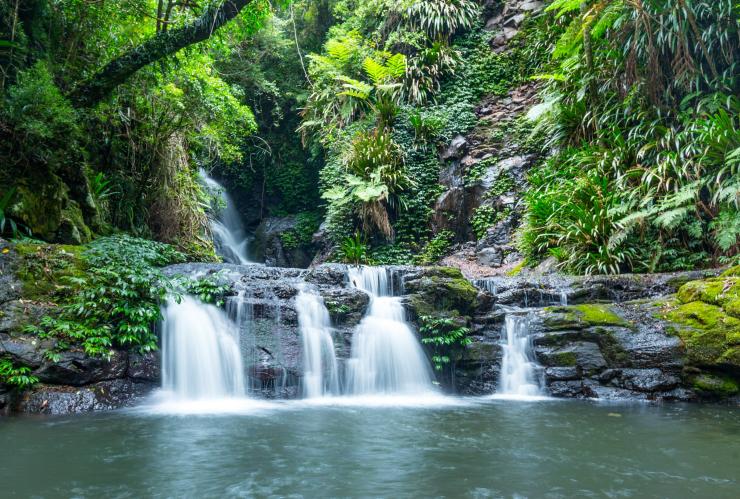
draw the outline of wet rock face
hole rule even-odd
[[[155,385],[151,383],[136,383],[128,379],[117,379],[92,384],[82,387],[75,387],[60,385],[39,385],[33,390],[20,395],[16,408],[18,412],[38,414],[59,415],[115,409],[135,404],[152,391]]]
[[[266,266],[273,267],[298,268],[307,268],[313,260],[316,248],[299,246],[294,248],[285,242],[284,236],[293,232],[298,228],[298,223],[295,217],[270,217],[263,219],[257,228],[252,246],[252,250],[257,260],[264,262]]]
[[[691,400],[695,397],[689,390],[681,390],[684,350],[679,341],[662,330],[659,322],[638,304],[610,304],[547,308],[537,312],[533,326],[535,351],[538,361],[546,367],[544,375],[547,388],[554,397],[669,399]]]

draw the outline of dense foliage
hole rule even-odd
[[[485,239],[493,227],[521,214],[520,206],[493,204],[495,196],[524,197],[527,207],[517,245],[531,265],[552,255],[566,271],[581,273],[674,270],[737,262],[740,231],[740,90],[738,80],[740,36],[738,4],[733,0],[551,0],[544,12],[526,12],[503,50],[491,50],[497,34],[485,25],[500,12],[505,1],[449,0],[352,0],[238,1],[238,15],[203,38],[162,54],[119,81],[100,98],[86,98],[79,93],[105,77],[113,62],[191,25],[209,12],[228,7],[224,0],[138,0],[123,2],[47,0],[2,0],[0,14],[0,235],[79,244],[119,231],[172,244],[187,255],[214,259],[206,215],[212,205],[198,175],[201,167],[220,180],[235,198],[250,231],[268,217],[291,217],[293,226],[278,237],[285,251],[321,249],[322,258],[371,263],[433,263],[463,241]],[[454,222],[465,230],[436,222],[433,208],[441,193],[440,174],[449,165],[439,157],[455,136],[479,133],[493,153],[464,170],[464,188],[475,189],[497,162],[507,140],[541,159],[529,170],[527,191],[503,171],[472,208]],[[485,129],[476,107],[536,81],[541,101],[524,117],[500,117],[493,128]]]
[[[58,359],[58,352],[79,344],[88,355],[106,357],[112,355],[114,347],[135,347],[144,352],[157,349],[157,338],[152,326],[161,319],[160,307],[167,294],[178,289],[177,282],[161,273],[158,267],[184,261],[185,257],[169,245],[125,236],[113,236],[98,239],[89,245],[80,255],[80,272],[63,277],[58,285],[66,288],[55,313],[43,317],[38,326],[29,326],[29,330],[43,338],[53,338],[56,346],[45,355],[52,360]],[[198,285],[193,285],[193,290],[205,295]]]
[[[531,113],[546,132],[554,155],[530,175],[532,189],[527,195],[529,207],[527,225],[523,235],[523,248],[533,261],[552,253],[567,270],[580,273],[607,273],[685,269],[737,260],[740,249],[740,112],[738,68],[740,61],[740,10],[732,0],[706,1],[699,0],[626,2],[619,0],[582,2],[567,0],[555,0],[548,8],[552,22],[568,25],[553,51],[554,72],[541,76],[549,82],[543,96],[544,103]]]

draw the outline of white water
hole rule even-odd
[[[302,340],[304,368],[303,389],[305,397],[312,398],[339,394],[339,380],[337,360],[334,343],[331,332],[331,323],[329,313],[321,297],[317,294],[307,289],[301,289],[296,299],[296,307]]]
[[[399,298],[391,296],[391,286],[386,269],[381,267],[354,267],[349,269],[348,274],[351,284],[370,295],[369,311],[357,327],[353,337],[352,355],[349,361],[348,392],[354,395],[402,394],[407,395],[415,395],[433,392],[432,374],[425,355],[416,337],[406,321],[404,310]]]
[[[512,397],[535,397],[542,396],[542,391],[536,376],[537,363],[534,359],[533,347],[529,333],[529,317],[524,315],[506,314],[504,330],[506,342],[503,346],[504,353],[501,374],[500,385],[497,395]]]
[[[246,233],[241,222],[239,214],[234,203],[224,188],[202,169],[200,173],[210,194],[221,199],[223,205],[216,217],[211,219],[210,227],[217,253],[228,263],[245,264],[251,263],[247,256],[248,245],[250,239]]]
[[[165,392],[177,401],[192,401],[244,397],[245,391],[243,365],[238,343],[238,333],[235,325],[222,310],[212,305],[205,304],[185,295],[179,304],[172,298],[165,307],[162,336],[162,386]]]

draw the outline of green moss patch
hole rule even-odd
[[[701,374],[692,379],[692,385],[695,390],[702,394],[723,397],[735,395],[740,391],[740,387],[736,380],[727,376],[707,374]]]
[[[721,273],[721,277],[740,277],[740,265],[732,267],[731,268],[727,270],[722,274]]]
[[[678,326],[671,330],[683,340],[689,360],[692,364],[708,366],[730,366],[740,370],[740,320],[727,314],[721,307],[698,301],[683,304],[675,303],[663,316]]]
[[[13,247],[20,257],[20,264],[17,274],[23,285],[23,294],[25,298],[38,301],[55,301],[69,292],[71,280],[85,276],[85,264],[81,256],[85,249],[84,246],[19,243]]]
[[[624,319],[615,313],[610,305],[602,304],[583,304],[561,307],[549,307],[544,310],[552,314],[547,316],[544,320],[545,326],[552,330],[576,329],[595,326],[610,326],[627,327],[631,325]]]
[[[477,304],[478,290],[464,277],[459,269],[443,267],[433,267],[425,270],[421,277],[407,283],[407,290],[411,293],[410,304],[418,316],[451,315],[467,316],[472,314]]]
[[[740,318],[740,277],[720,277],[716,278],[689,282],[680,288],[678,295],[679,301],[684,304],[699,301],[720,307],[729,315]]]

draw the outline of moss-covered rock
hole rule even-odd
[[[603,304],[581,304],[581,305],[549,307],[544,310],[548,314],[544,319],[544,324],[547,329],[552,330],[557,330],[580,329],[597,326],[610,326],[627,327],[631,325],[616,313],[611,305]]]
[[[689,362],[697,366],[723,367],[735,370],[740,374],[740,320],[727,314],[721,307],[701,301],[694,301],[687,303],[678,302],[669,303],[663,313],[663,317],[673,323],[676,327],[668,329],[681,338],[686,348]]]
[[[687,303],[699,301],[723,307],[725,304],[736,302],[740,297],[740,277],[720,277],[716,278],[689,282],[684,285],[679,289],[678,298],[681,303]]]
[[[732,267],[727,270],[721,274],[721,277],[740,277],[740,265],[739,265]]]
[[[699,393],[703,395],[716,396],[721,398],[735,395],[740,392],[740,387],[735,379],[727,376],[702,373],[693,378],[692,383],[692,387]]]
[[[43,178],[39,178],[30,185],[22,184],[17,187],[17,193],[11,211],[31,232],[33,236],[41,238],[45,240],[71,244],[80,244],[88,242],[92,239],[92,233],[86,222],[80,205],[70,197],[69,188],[64,182],[55,175],[51,174]]]
[[[85,248],[81,246],[69,245],[58,245],[27,243],[17,243],[14,248],[20,258],[17,274],[23,285],[23,298],[40,301],[54,301],[69,291],[70,279],[86,277],[85,265],[81,256]]]
[[[420,274],[405,282],[406,291],[410,294],[409,305],[418,316],[427,316],[443,314],[449,315],[471,316],[477,305],[478,290],[464,277],[459,269],[443,267],[432,267],[422,270]]]

